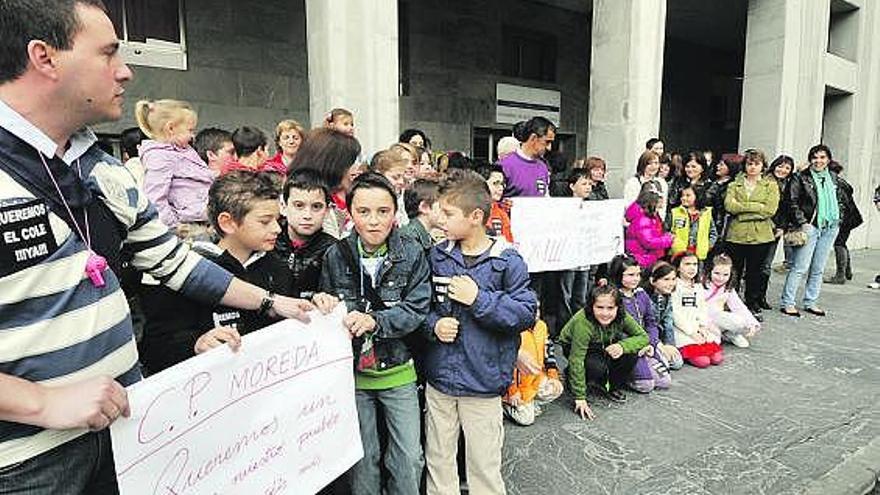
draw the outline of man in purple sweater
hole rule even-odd
[[[550,179],[549,169],[542,157],[550,149],[555,138],[556,126],[546,118],[540,117],[533,117],[522,126],[518,126],[515,137],[522,143],[519,149],[502,159],[499,163],[503,169],[507,182],[504,194],[504,198],[524,196],[547,196],[549,187]]]

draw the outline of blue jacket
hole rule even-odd
[[[520,332],[535,325],[537,301],[529,286],[530,280],[525,262],[509,243],[499,238],[489,250],[478,258],[471,268],[466,267],[460,248],[457,243],[446,241],[433,247],[430,253],[433,277],[434,297],[425,330],[429,342],[426,354],[424,372],[427,381],[439,391],[448,395],[490,397],[503,395],[511,382],[515,361],[520,343]],[[447,299],[449,277],[468,274],[480,288],[475,302],[469,307]],[[458,335],[452,343],[441,343],[433,332],[437,321],[444,317],[455,317],[459,322]]]

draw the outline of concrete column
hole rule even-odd
[[[398,18],[397,0],[306,0],[308,62],[311,122],[313,126],[320,126],[324,117],[332,108],[340,107],[350,109],[355,115],[355,134],[367,155],[384,148],[396,141],[399,134]]]
[[[609,192],[614,196],[620,196],[624,182],[635,173],[636,163],[647,139],[657,136],[659,131],[666,16],[666,0],[593,0],[589,120],[587,153],[602,156],[609,166]]]
[[[748,9],[739,149],[760,148],[772,157],[782,152],[793,156],[797,162],[806,161],[806,154],[810,146],[821,140],[825,89],[824,64],[828,43],[829,0],[749,0]]]

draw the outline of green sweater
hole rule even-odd
[[[649,337],[645,330],[627,313],[622,323],[613,323],[607,328],[598,327],[586,317],[583,308],[575,314],[563,328],[560,335],[560,342],[569,348],[568,363],[568,374],[571,393],[576,400],[586,399],[586,386],[585,359],[589,345],[593,343],[601,343],[603,347],[616,343],[620,344],[626,354],[636,353],[649,344]],[[621,306],[620,311],[626,311]]]

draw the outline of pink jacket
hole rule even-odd
[[[173,229],[180,223],[199,222],[207,221],[206,209],[208,200],[208,191],[216,175],[204,162],[192,147],[181,148],[172,144],[150,140],[144,140],[139,149],[141,161],[145,170],[144,185],[145,194],[157,209],[162,222]]]
[[[625,251],[633,256],[642,268],[648,268],[664,255],[667,249],[671,246],[673,239],[671,234],[663,231],[663,223],[658,216],[648,217],[640,206],[634,202],[627,208],[625,218],[629,224],[625,234]]]

